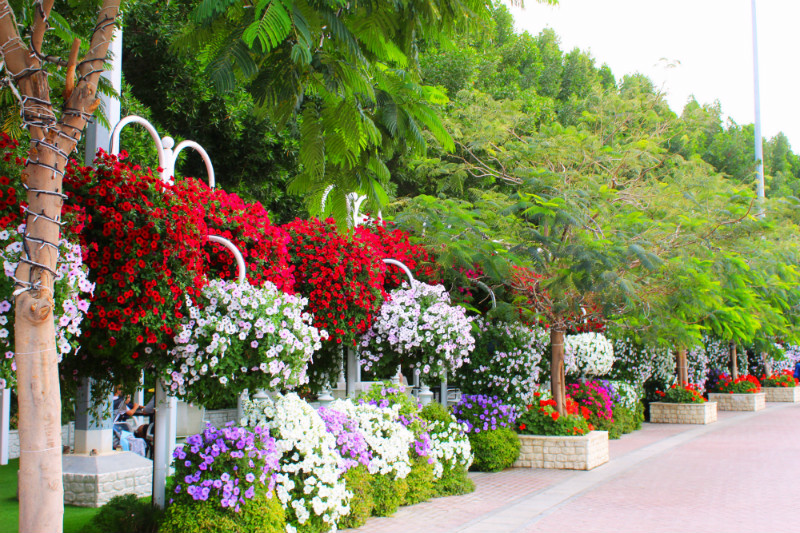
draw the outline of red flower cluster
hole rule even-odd
[[[432,284],[437,284],[441,278],[440,272],[432,257],[422,246],[413,244],[409,241],[409,234],[399,229],[390,229],[385,222],[359,226],[355,230],[356,239],[370,242],[380,255],[379,260],[386,258],[397,260],[407,266],[417,280]],[[399,267],[388,265],[385,275],[385,290],[390,291],[398,287],[408,280],[406,275]]]
[[[0,229],[5,229],[14,227],[22,222],[22,214],[20,208],[20,202],[16,189],[12,184],[8,176],[0,176]],[[19,166],[23,165],[25,161],[14,155],[14,150],[18,149],[19,143],[3,133],[0,136],[0,148],[3,152],[2,159],[6,162],[11,162],[13,158],[15,164]]]
[[[364,333],[371,325],[372,320],[386,294],[383,288],[385,265],[381,260],[383,251],[376,246],[375,239],[365,232],[356,232],[351,239],[339,233],[332,218],[322,222],[317,219],[305,220],[298,219],[283,226],[291,238],[288,248],[295,276],[295,289],[309,300],[310,311],[314,314],[314,326],[327,331],[331,340],[337,343],[348,342],[355,344],[357,336]]]
[[[794,378],[792,369],[786,369],[778,373],[771,376],[762,375],[761,380],[762,387],[781,387],[788,388],[800,385],[800,380]]]
[[[287,246],[290,236],[279,227],[271,224],[268,213],[260,203],[248,204],[237,195],[228,193],[220,189],[211,189],[204,182],[190,178],[184,178],[175,184],[175,191],[191,205],[202,209],[209,234],[216,235],[230,240],[241,252],[245,261],[247,278],[251,285],[260,287],[268,280],[284,292],[293,293],[294,285],[293,268],[289,265]],[[205,248],[209,279],[236,279],[238,273],[234,255],[220,244],[209,242]]]
[[[749,375],[740,376],[733,380],[726,374],[721,374],[719,381],[719,390],[723,393],[758,393],[761,389],[761,384],[755,376]]]
[[[176,189],[149,173],[141,173],[137,167],[132,168],[112,156],[101,151],[95,161],[96,169],[78,166],[74,161],[68,165],[64,180],[64,190],[69,199],[64,208],[65,218],[71,223],[67,229],[77,235],[83,249],[83,261],[89,268],[89,278],[96,286],[85,326],[80,361],[73,361],[83,375],[108,376],[109,371],[120,381],[127,368],[133,376],[142,366],[164,364],[164,355],[185,313],[185,296],[195,296],[205,283],[205,265],[202,252],[208,233],[201,208],[188,202]]]

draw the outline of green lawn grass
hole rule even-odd
[[[9,460],[9,465],[0,466],[0,531],[11,533],[18,531],[18,518],[19,514],[17,496],[17,473],[19,466],[19,459]],[[64,506],[64,533],[78,533],[91,519],[97,513],[99,509],[70,506]]]

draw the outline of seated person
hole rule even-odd
[[[140,406],[139,404],[132,402],[130,396],[123,396],[122,391],[122,386],[118,385],[115,390],[115,395],[113,401],[113,409],[114,419],[112,427],[114,439],[113,445],[116,449],[120,445],[124,451],[129,451],[128,437],[134,435],[126,421],[137,412]]]

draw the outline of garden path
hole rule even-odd
[[[767,532],[800,532],[800,526],[795,517],[797,488],[800,483],[800,459],[797,453],[800,436],[800,404],[769,403],[766,410],[753,413],[720,412],[718,422],[705,426],[645,424],[641,430],[610,443],[611,461],[589,472],[557,471],[538,469],[511,469],[495,474],[473,474],[477,490],[469,495],[437,499],[414,506],[402,508],[392,517],[371,519],[357,531],[367,533],[427,533],[646,532],[702,531],[706,533]]]

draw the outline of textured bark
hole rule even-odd
[[[69,94],[65,94],[66,103],[61,118],[57,117],[50,103],[50,89],[46,74],[41,69],[41,46],[54,0],[44,0],[35,14],[30,49],[19,37],[15,18],[7,0],[0,1],[0,52],[22,98],[22,115],[31,139],[28,164],[22,174],[23,181],[30,189],[27,194],[29,209],[23,255],[32,263],[21,261],[15,273],[18,289],[23,291],[15,299],[15,330],[18,391],[20,452],[19,503],[19,531],[25,533],[61,533],[63,526],[63,495],[61,461],[60,397],[53,311],[53,276],[57,263],[57,250],[43,242],[58,244],[60,235],[62,179],[68,156],[74,149],[88,118],[97,106],[97,83],[105,61],[119,7],[119,0],[104,0],[86,58],[77,64],[77,52],[72,53],[71,65],[81,76]]]
[[[739,377],[737,355],[737,349],[736,344],[730,342],[729,347],[730,364],[731,378],[734,380]]]
[[[551,390],[553,398],[556,402],[558,412],[562,415],[566,414],[565,370],[564,365],[564,331],[553,327],[550,331],[551,353]]]
[[[688,377],[688,370],[687,353],[685,348],[679,348],[676,353],[676,359],[677,375],[679,384],[685,386],[689,384]]]

